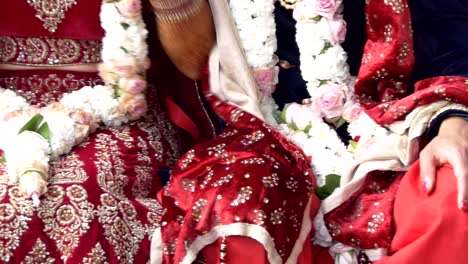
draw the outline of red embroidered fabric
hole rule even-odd
[[[363,61],[359,74],[359,80],[356,86],[356,92],[359,96],[368,114],[377,122],[381,124],[389,124],[403,118],[418,106],[426,105],[441,100],[447,100],[468,105],[468,79],[463,77],[443,76],[424,80],[417,82],[413,92],[407,85],[414,62],[413,54],[411,21],[407,1],[393,1],[371,0],[367,1],[366,11],[368,40],[365,47]],[[341,243],[367,249],[372,249],[378,247],[389,248],[394,234],[393,225],[393,208],[395,196],[398,189],[401,173],[376,171],[369,174],[363,188],[359,191],[347,202],[325,216],[326,222],[332,236]]]
[[[66,39],[43,37],[0,37],[0,63],[28,65],[41,65],[45,66],[56,65],[95,63],[101,62],[101,58],[102,42],[94,40],[82,40]]]
[[[402,119],[416,107],[428,104],[440,100],[449,100],[467,105],[468,101],[467,91],[468,87],[468,79],[463,77],[444,76],[423,80],[417,83],[413,92],[408,85],[410,76],[414,63],[412,33],[410,12],[406,0],[392,1],[370,0],[366,6],[367,30],[368,40],[364,50],[363,61],[360,69],[356,86],[356,94],[361,97],[361,102],[370,116],[379,124],[388,124]]]
[[[146,263],[149,259],[150,236],[159,225],[164,211],[154,196],[162,187],[158,173],[160,169],[168,168],[174,164],[179,155],[176,133],[162,111],[155,87],[148,89],[148,102],[152,107],[149,114],[143,119],[122,127],[101,129],[90,136],[89,140],[55,162],[51,166],[49,190],[41,199],[41,205],[34,210],[30,201],[18,196],[18,187],[9,184],[4,163],[0,165],[0,263]],[[31,101],[44,104],[59,98],[64,93],[79,89],[81,84],[96,84],[101,82],[96,73],[83,73],[71,72],[65,73],[43,72],[35,74],[23,72],[5,72],[1,71],[0,84],[7,84]]]
[[[188,255],[196,256],[203,247],[214,242],[218,237],[234,235],[252,237],[265,242],[267,251],[272,251],[276,261],[286,261],[298,238],[307,202],[312,199],[312,213],[314,216],[320,203],[314,193],[315,183],[309,161],[305,157],[302,151],[273,130],[266,124],[250,114],[235,107],[222,102],[216,96],[209,96],[209,101],[214,105],[217,112],[229,125],[216,140],[198,145],[181,158],[173,170],[171,181],[159,195],[162,206],[167,209],[161,229],[163,256],[165,263],[178,263]]]
[[[104,32],[100,25],[100,20],[99,16],[101,1],[91,0],[53,0],[49,1],[39,0],[18,0],[16,1],[4,1],[0,10],[0,36],[39,37],[52,37],[68,39],[95,40],[101,40],[104,35]],[[57,27],[55,31],[51,31],[53,27]]]

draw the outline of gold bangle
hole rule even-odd
[[[192,17],[200,12],[206,0],[150,0],[154,12],[158,21],[169,23],[175,23]]]

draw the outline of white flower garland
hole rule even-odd
[[[275,52],[277,48],[276,31],[276,26],[274,18],[274,6],[275,0],[237,0],[230,1],[230,5],[233,17],[238,30],[240,39],[244,49],[248,63],[252,69],[259,89],[261,110],[269,124],[276,125],[277,123],[274,113],[278,108],[276,104],[271,96],[278,82],[278,76],[279,70],[276,65],[278,61]]]
[[[99,67],[99,73],[106,84],[93,87],[86,86],[74,92],[64,95],[60,101],[52,103],[42,108],[29,105],[26,100],[12,91],[0,88],[0,147],[6,160],[10,182],[19,184],[20,192],[27,197],[33,198],[34,205],[38,205],[40,195],[46,192],[49,167],[49,162],[56,159],[61,155],[69,153],[73,146],[80,144],[101,124],[108,126],[119,126],[131,120],[137,119],[146,113],[147,107],[144,93],[146,88],[145,73],[149,66],[148,49],[146,42],[147,33],[141,12],[141,0],[104,0],[101,7],[101,24],[106,33],[103,41],[102,58],[103,62]]]
[[[341,0],[298,0],[287,6],[294,11],[293,15],[296,20],[296,39],[300,52],[301,72],[311,98],[304,101],[303,105],[293,103],[286,106],[283,111],[278,129],[288,139],[304,150],[305,154],[312,157],[312,164],[318,185],[323,186],[326,182],[326,176],[333,174],[342,175],[354,160],[356,149],[360,151],[360,145],[365,146],[373,137],[384,135],[388,132],[378,125],[363,112],[354,95],[354,85],[355,79],[350,75],[347,63],[347,56],[340,43],[344,41],[346,33],[346,24],[341,14],[343,8]],[[248,61],[253,69],[260,69],[264,67],[271,67],[277,60],[274,55],[276,48],[274,17],[274,0],[237,0],[230,2],[231,8]],[[323,222],[323,215],[319,214],[313,222],[318,231],[313,241],[323,246],[331,246],[332,240]],[[345,122],[349,122],[349,134],[354,138],[361,137],[357,147],[353,141],[347,148],[337,134],[335,128]]]

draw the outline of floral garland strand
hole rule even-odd
[[[147,31],[141,13],[141,0],[106,0],[102,2],[100,18],[102,26],[105,31],[103,42],[102,58],[103,62],[99,67],[99,73],[106,84],[93,87],[87,86],[68,94],[64,95],[60,101],[51,103],[44,107],[29,105],[26,100],[12,91],[0,88],[0,145],[7,167],[10,183],[19,185],[20,192],[25,196],[33,199],[33,204],[38,205],[40,196],[46,192],[50,161],[55,160],[61,155],[69,153],[73,147],[81,143],[102,124],[109,126],[119,126],[132,120],[136,120],[145,114],[147,110],[145,95],[146,86],[145,73],[149,66],[148,49],[146,42]]]
[[[272,125],[278,125],[274,114],[278,108],[271,95],[274,91],[278,82],[278,77],[279,69],[276,65],[278,61],[275,52],[277,48],[276,31],[276,27],[274,17],[274,7],[275,0],[236,0],[230,2],[231,12],[238,30],[240,39],[244,49],[248,63],[251,67],[259,89],[261,110],[265,117],[267,122]]]
[[[374,137],[387,134],[386,130],[378,125],[368,116],[364,113],[354,94],[354,85],[355,79],[350,75],[346,53],[340,44],[345,40],[346,32],[346,24],[341,13],[343,8],[341,0],[303,0],[295,3],[293,14],[296,21],[296,39],[300,52],[302,78],[307,82],[307,89],[312,98],[304,101],[302,105],[293,103],[286,106],[282,114],[281,130],[288,138],[303,149],[305,154],[313,157],[312,164],[318,184],[321,188],[330,192],[328,184],[330,180],[342,175],[352,163],[372,141]],[[324,223],[323,215],[320,211],[314,220],[314,225],[317,231],[313,243],[326,247],[332,246],[333,241]],[[348,132],[358,143],[352,141],[347,148],[336,132],[337,128],[345,122],[349,123]],[[335,185],[340,183],[335,181]]]

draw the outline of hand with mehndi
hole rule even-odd
[[[447,163],[452,166],[457,180],[458,195],[457,199],[458,207],[464,211],[468,211],[468,122],[459,117],[452,117],[445,120],[442,124],[439,130],[439,134],[426,146],[420,154],[421,177],[424,191],[429,194],[436,188],[435,183],[436,172],[437,168]]]

